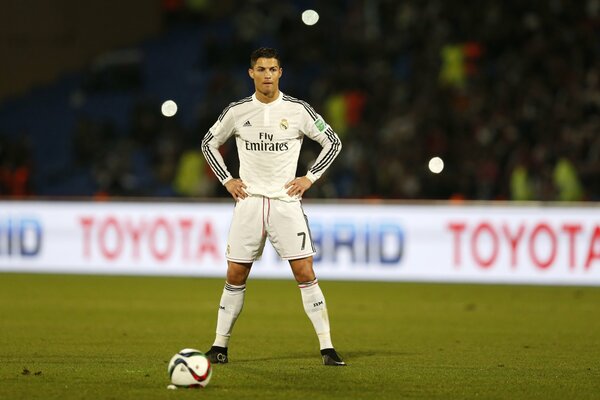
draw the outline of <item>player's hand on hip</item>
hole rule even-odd
[[[247,187],[241,179],[232,179],[225,183],[225,187],[232,196],[236,201],[238,200],[245,199],[248,195],[245,190]]]
[[[312,185],[312,183],[306,176],[296,178],[290,182],[285,185],[285,188],[288,189],[287,194],[290,196],[297,196],[301,197],[305,191],[309,189]]]

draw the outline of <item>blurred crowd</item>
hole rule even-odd
[[[22,136],[17,140],[10,140],[6,137],[0,136],[0,196],[23,197],[33,194],[31,182],[31,177],[33,164],[31,150],[31,145],[26,135]]]
[[[228,195],[204,162],[198,147],[202,137],[228,103],[249,95],[253,91],[247,72],[250,51],[264,45],[280,49],[284,74],[279,86],[285,93],[308,101],[329,123],[345,143],[342,154],[319,183],[306,193],[307,197],[410,199],[532,200],[555,201],[600,200],[600,0],[557,0],[456,2],[407,0],[336,0],[313,3],[321,18],[315,26],[304,26],[300,20],[301,2],[244,1],[196,2],[196,9],[175,7],[166,11],[168,25],[195,24],[216,28],[200,38],[203,47],[194,65],[204,80],[204,99],[193,107],[195,113],[191,127],[177,119],[160,116],[160,103],[141,103],[131,112],[131,131],[125,135],[116,133],[109,121],[92,121],[82,116],[73,135],[74,161],[92,171],[99,196],[182,196],[219,197]],[[305,139],[298,174],[304,174],[321,147]],[[232,139],[221,149],[234,176],[237,172],[235,143]],[[428,169],[428,161],[436,155],[444,160],[444,171],[436,175]],[[2,171],[13,168],[20,163],[2,152],[0,156]],[[5,193],[4,172],[0,172],[0,193]]]

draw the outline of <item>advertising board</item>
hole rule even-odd
[[[600,207],[526,207],[485,205],[411,205],[360,203],[328,204],[309,203],[304,205],[310,224],[312,240],[317,250],[315,269],[320,279],[553,284],[600,285]],[[226,267],[225,248],[233,204],[228,203],[0,202],[0,271],[101,274],[128,274],[224,277]],[[280,260],[268,241],[263,256],[253,267],[252,277],[292,278],[287,262]]]

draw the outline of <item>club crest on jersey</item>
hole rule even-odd
[[[323,120],[321,119],[317,119],[314,123],[315,125],[321,133],[325,128],[325,124]]]
[[[288,129],[289,125],[288,120],[286,119],[282,119],[279,125],[281,129],[286,130]]]

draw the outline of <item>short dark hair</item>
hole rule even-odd
[[[251,53],[250,60],[250,68],[253,68],[255,66],[256,62],[259,58],[272,58],[276,59],[281,68],[281,62],[278,51],[276,49],[264,47],[262,47],[255,50]]]

